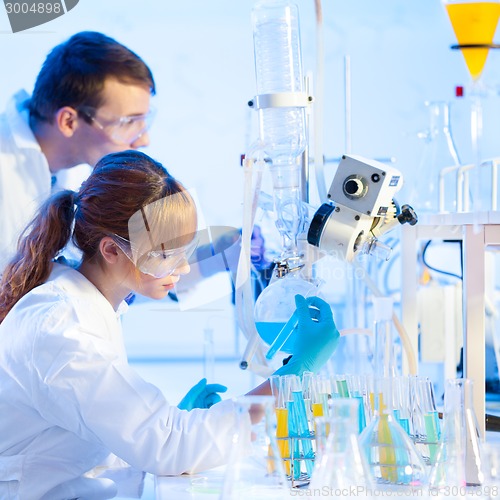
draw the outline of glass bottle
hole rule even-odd
[[[274,396],[243,396],[236,399],[237,421],[233,438],[233,447],[225,474],[220,500],[253,500],[257,498],[284,499],[289,496],[288,486],[276,440],[276,418],[274,410],[275,400]],[[249,427],[249,419],[257,420],[256,415],[261,416],[260,420]]]
[[[449,107],[448,102],[443,101],[425,102],[428,109],[429,117],[429,128],[419,135],[424,141],[423,152],[418,167],[415,190],[412,194],[412,206],[419,215],[424,213],[457,212],[457,178],[456,171],[451,170],[443,176],[443,190],[440,194],[440,175],[444,174],[443,168],[460,166],[460,159],[451,133]]]

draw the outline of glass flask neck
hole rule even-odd
[[[427,103],[429,111],[429,117],[430,131],[432,137],[442,132],[450,134],[450,120],[449,103],[442,101],[437,102],[431,102]]]

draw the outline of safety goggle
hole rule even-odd
[[[198,238],[195,236],[188,244],[178,248],[172,249],[165,249],[165,245],[161,244],[161,249],[157,250],[151,250],[140,256],[141,257],[133,258],[138,254],[134,250],[129,240],[113,233],[112,237],[116,244],[134,265],[138,268],[140,272],[151,276],[155,278],[164,278],[173,274],[175,270],[187,265],[198,244]]]
[[[106,133],[110,139],[119,144],[131,145],[143,135],[150,127],[154,119],[156,112],[155,108],[151,108],[149,112],[145,114],[119,117],[113,119],[106,124],[102,123],[102,120],[98,120],[95,115],[96,109],[89,107],[79,107],[77,110],[94,123],[100,129]]]

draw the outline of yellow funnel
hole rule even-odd
[[[445,6],[456,36],[459,45],[491,45],[497,26],[500,13],[500,2],[490,1],[478,2],[445,2]],[[481,76],[488,54],[489,48],[461,48],[467,67],[473,79],[476,80]]]

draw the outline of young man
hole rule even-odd
[[[31,99],[25,91],[18,92],[9,103],[5,113],[0,116],[0,228],[2,236],[0,242],[0,274],[14,254],[20,234],[32,218],[37,208],[56,188],[56,174],[64,170],[82,164],[94,165],[103,156],[109,153],[148,146],[149,140],[147,131],[151,121],[150,97],[156,93],[152,72],[139,56],[113,39],[97,32],[82,32],[74,35],[49,53],[37,78]]]

